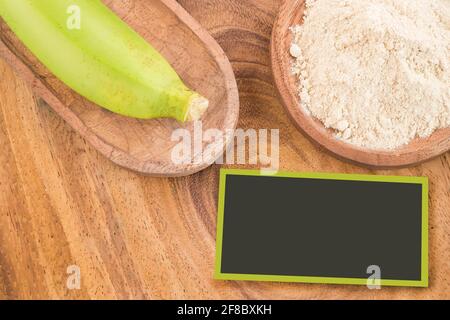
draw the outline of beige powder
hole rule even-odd
[[[293,27],[294,41],[290,52],[295,58],[293,73],[299,77],[299,93],[304,110],[320,120],[327,127],[335,130],[337,138],[364,148],[390,150],[406,144],[416,137],[427,137],[438,129],[450,126],[450,0],[307,0],[304,25]]]

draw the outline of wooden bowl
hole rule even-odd
[[[47,104],[100,152],[114,162],[126,168],[154,176],[183,176],[195,173],[209,166],[216,160],[211,156],[201,160],[201,153],[193,154],[194,161],[186,164],[177,164],[172,161],[171,155],[173,147],[180,141],[172,141],[172,131],[181,128],[187,129],[194,140],[194,123],[182,124],[170,119],[138,120],[114,114],[84,99],[52,75],[50,71],[38,61],[16,37],[0,18],[0,57],[4,58],[21,76],[27,80],[36,94],[48,103]],[[210,100],[210,107],[202,120],[203,131],[212,128],[224,131],[224,150],[233,137],[233,132],[237,124],[239,109],[239,101],[236,81],[230,64],[222,49],[208,33],[179,5],[173,0],[131,0],[125,1],[105,0],[104,2],[135,30],[161,52],[177,71],[186,84]],[[204,142],[202,146],[206,147],[208,143]]]
[[[450,128],[438,130],[428,138],[422,139],[417,138],[407,145],[393,151],[380,151],[360,148],[336,139],[332,130],[326,129],[320,121],[303,112],[300,106],[301,102],[297,93],[297,78],[291,74],[291,67],[293,60],[289,52],[292,41],[292,34],[289,28],[302,23],[305,4],[305,0],[287,0],[282,5],[273,29],[271,45],[271,59],[274,78],[282,103],[295,124],[300,129],[312,140],[338,157],[363,165],[376,168],[387,168],[411,166],[438,156],[450,150]]]

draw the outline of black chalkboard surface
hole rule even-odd
[[[216,263],[215,279],[230,280],[282,281],[296,282],[407,286],[428,287],[428,179],[419,177],[397,177],[327,174],[280,173],[270,176],[261,176],[259,171],[231,170],[222,170],[220,181]]]

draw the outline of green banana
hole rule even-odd
[[[79,94],[98,105],[118,114],[141,119],[162,118],[174,118],[181,122],[199,119],[208,107],[208,100],[188,88],[182,81],[170,64],[149,44],[99,0],[0,0],[0,15],[17,36],[27,47],[54,75]],[[71,13],[77,13],[79,25],[70,26]]]

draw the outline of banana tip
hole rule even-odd
[[[200,120],[200,119],[209,107],[209,101],[205,98],[199,95],[195,95],[191,100],[189,105],[187,117],[186,121],[195,121]]]

